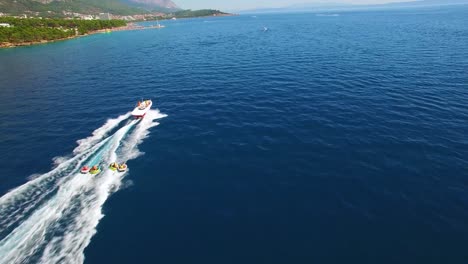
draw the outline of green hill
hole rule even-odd
[[[201,10],[181,10],[173,13],[173,16],[179,18],[201,17],[214,16],[230,15],[227,13],[225,13],[218,10],[208,9],[203,9]]]
[[[62,14],[63,11],[80,13],[85,14],[96,14],[104,12],[107,12],[118,15],[129,15],[147,13],[149,10],[140,6],[129,4],[130,2],[125,2],[118,0],[57,0],[53,1],[47,0],[38,1],[32,0],[0,0],[0,12],[14,15],[32,12],[38,12],[42,15],[47,16],[48,13],[52,16]],[[166,7],[160,7],[163,9]]]

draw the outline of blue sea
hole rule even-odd
[[[0,263],[201,263],[205,264],[252,263],[389,263],[468,263],[468,7],[462,6],[324,13],[264,14],[162,21],[166,28],[93,35],[72,40],[28,47],[0,50]],[[153,108],[143,120],[133,120],[129,113],[139,99],[153,99]],[[103,171],[95,176],[79,174],[81,166],[99,164]],[[106,169],[112,161],[127,162],[129,169],[125,174]]]

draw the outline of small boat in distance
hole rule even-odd
[[[136,118],[143,118],[148,111],[151,107],[152,105],[152,101],[150,100],[143,100],[145,101],[140,101],[138,102],[136,107],[135,108],[131,113],[132,116]]]
[[[84,165],[80,171],[82,174],[86,174],[90,171],[90,167],[89,167],[85,165],[85,167]]]

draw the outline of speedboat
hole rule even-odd
[[[132,116],[136,118],[143,118],[145,115],[150,109],[152,105],[152,101],[150,100],[143,100],[145,101],[140,101],[138,102],[136,107],[135,108],[131,113]]]
[[[109,169],[113,170],[111,171],[116,171],[118,168],[119,167],[117,163],[115,162],[114,162],[109,165]]]
[[[119,165],[117,169],[119,172],[124,172],[126,171],[128,166],[124,163],[123,163]]]
[[[101,171],[99,167],[95,165],[96,166],[93,166],[89,172],[90,174],[95,175],[101,172]]]
[[[86,174],[90,171],[90,167],[86,166],[85,166],[79,171],[83,174]]]

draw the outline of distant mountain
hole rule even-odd
[[[323,2],[319,2],[298,4],[290,5],[285,7],[279,8],[261,8],[248,10],[238,11],[240,13],[266,13],[289,12],[301,12],[316,11],[320,12],[327,11],[333,11],[361,9],[376,8],[385,8],[408,7],[426,6],[445,5],[464,4],[468,4],[468,0],[407,0],[409,1],[402,0],[402,2],[383,4],[364,5],[360,4],[353,4],[334,2],[336,3]]]
[[[131,6],[138,7],[148,10],[166,11],[169,12],[174,11],[181,10],[173,1],[169,0],[125,0],[125,2]]]
[[[287,8],[292,9],[301,9],[320,8],[331,8],[335,7],[352,6],[352,4],[343,3],[335,2],[314,2],[312,3],[305,3],[289,5]]]
[[[267,13],[288,12],[303,12],[312,11],[327,10],[341,8],[352,7],[355,5],[343,3],[336,3],[316,2],[314,3],[307,3],[290,5],[285,7],[273,8],[261,8],[246,10],[238,11],[236,12],[243,13]]]
[[[170,0],[0,0],[0,12],[11,14],[20,14],[32,12],[60,14],[64,11],[88,14],[95,14],[103,12],[107,12],[118,15],[126,15],[139,14],[151,11],[165,11],[169,12],[177,10],[180,10],[175,3]]]
[[[389,3],[382,6],[420,6],[439,5],[445,5],[464,4],[468,4],[468,0],[421,0],[417,1],[407,1],[405,2]]]
[[[131,3],[140,4],[152,7],[159,7],[171,9],[179,9],[179,8],[173,1],[169,0],[130,0]]]

